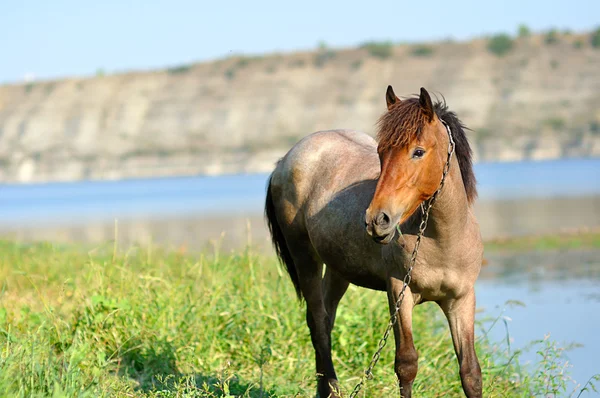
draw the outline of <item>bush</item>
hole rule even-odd
[[[580,39],[577,40],[573,42],[573,47],[577,49],[578,49],[582,48],[584,44],[582,40]]]
[[[499,34],[494,36],[489,40],[487,48],[491,52],[498,56],[503,56],[510,51],[513,47],[513,41],[509,35],[505,34]]]
[[[389,58],[393,53],[393,44],[389,40],[385,42],[369,42],[365,43],[360,47],[367,50],[371,56],[378,58],[383,59]]]
[[[592,34],[591,39],[591,43],[592,47],[596,48],[600,48],[600,28],[599,26]]]
[[[411,52],[413,56],[418,56],[423,57],[430,56],[433,52],[433,48],[429,46],[423,45],[419,45],[415,47],[414,47]]]
[[[323,50],[316,54],[314,61],[315,66],[320,68],[324,66],[328,61],[333,59],[337,56],[336,55],[335,51],[331,50]]]
[[[358,70],[362,66],[363,60],[359,59],[352,62],[350,66],[351,70]]]
[[[186,73],[191,69],[191,66],[187,65],[180,65],[182,66],[173,67],[168,69],[168,73],[170,74],[174,74],[174,75]]]
[[[548,32],[547,33],[544,40],[546,44],[554,44],[558,43],[559,39],[558,33],[556,29],[553,29]]]
[[[556,131],[560,131],[564,128],[566,123],[565,123],[564,119],[557,117],[551,117],[553,118],[549,118],[544,121],[544,125],[545,125],[551,128]]]
[[[531,32],[529,28],[525,24],[521,24],[518,28],[518,36],[521,37],[521,38],[530,36]]]
[[[227,80],[231,80],[235,78],[235,70],[234,68],[230,68],[225,71],[224,74]]]
[[[304,59],[296,59],[298,60],[294,60],[289,63],[289,66],[293,68],[300,68],[304,67],[306,63]]]
[[[249,64],[251,60],[249,57],[240,57],[236,63],[236,67],[239,68],[243,68],[249,65]]]

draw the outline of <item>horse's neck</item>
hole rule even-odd
[[[455,157],[452,161],[450,170],[444,185],[438,196],[434,205],[430,211],[430,218],[428,228],[440,242],[451,242],[455,237],[460,237],[470,219],[469,204],[466,195],[458,163]]]

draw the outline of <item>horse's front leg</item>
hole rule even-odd
[[[395,366],[395,370],[399,384],[401,397],[406,398],[410,398],[412,394],[412,386],[418,370],[418,355],[414,345],[412,331],[412,314],[414,306],[414,300],[410,289],[408,286],[405,291],[405,295],[397,315],[397,321],[394,327],[394,332],[396,345]],[[403,281],[393,278],[388,287],[388,296],[390,311],[393,314],[399,296],[403,285]]]
[[[474,346],[474,325],[475,303],[475,293],[473,288],[468,293],[458,298],[444,300],[439,303],[448,320],[453,342],[460,368],[460,375],[463,389],[467,397],[472,398],[477,398],[482,397],[482,379],[480,366],[476,354]]]

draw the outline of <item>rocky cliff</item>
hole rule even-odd
[[[212,62],[181,66],[164,70],[0,86],[0,180],[10,182],[48,181],[267,171],[299,138],[314,131],[333,128],[354,128],[373,134],[376,120],[385,109],[384,92],[389,83],[399,95],[417,93],[421,86],[444,97],[449,105],[471,129],[470,138],[478,160],[518,160],[600,155],[600,50],[590,45],[590,35],[561,35],[552,43],[542,35],[516,39],[507,53],[501,56],[490,51],[488,38],[460,43],[449,42],[420,45],[392,45],[385,43],[372,43],[353,49],[321,49],[311,52],[266,55],[259,57],[236,56]]]

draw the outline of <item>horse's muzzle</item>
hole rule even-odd
[[[395,233],[395,223],[393,223],[390,216],[385,212],[380,212],[374,217],[370,217],[368,210],[365,219],[365,225],[367,233],[371,236],[376,243],[384,244],[388,244],[392,239]]]

